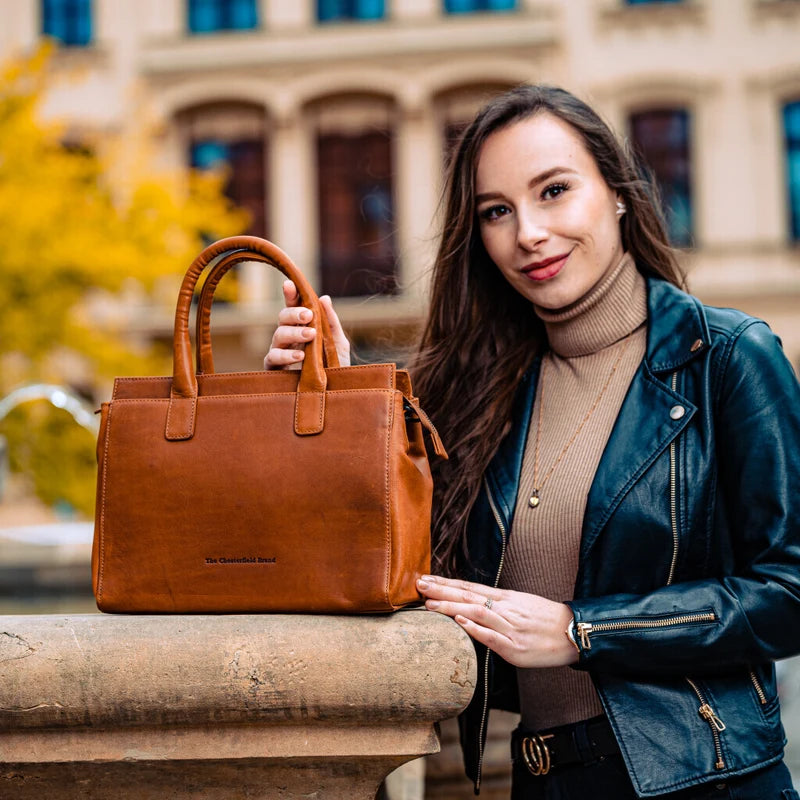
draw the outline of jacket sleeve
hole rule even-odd
[[[621,594],[571,601],[581,653],[577,668],[622,674],[670,675],[686,669],[688,662],[694,672],[714,671],[744,663],[757,663],[791,656],[800,652],[800,387],[778,340],[764,323],[750,319],[733,334],[722,351],[716,387],[711,387],[717,400],[714,416],[718,467],[717,500],[731,538],[733,561],[718,577],[670,585],[644,595]]]

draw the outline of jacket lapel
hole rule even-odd
[[[535,397],[541,358],[537,356],[521,380],[512,408],[512,428],[501,443],[486,472],[486,476],[488,485],[507,532],[509,532],[515,508],[520,474]]]
[[[582,534],[580,560],[583,564],[603,528],[629,489],[689,423],[697,409],[690,401],[668,385],[670,375],[704,352],[709,345],[709,332],[702,307],[696,299],[662,280],[648,278],[648,330],[646,355],[635,374],[605,448],[588,496]],[[669,413],[676,406],[682,406],[685,412],[676,420]]]

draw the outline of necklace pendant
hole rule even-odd
[[[535,508],[539,505],[540,501],[538,489],[533,489],[532,495],[529,499],[529,507]]]

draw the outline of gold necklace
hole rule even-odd
[[[533,476],[534,486],[529,501],[529,507],[536,508],[540,503],[540,493],[545,484],[578,436],[585,425],[591,417],[602,399],[629,345],[633,331],[626,338],[618,356],[615,361],[603,386],[590,408],[540,483],[538,479],[539,465],[539,453],[542,427],[546,368],[548,363],[547,358],[543,358],[540,378],[541,388],[534,455]]]

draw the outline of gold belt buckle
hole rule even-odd
[[[524,737],[522,741],[522,754],[526,765],[529,771],[535,776],[547,775],[551,767],[551,754],[546,742],[547,739],[553,738],[553,734],[545,735],[534,734],[536,735]]]

